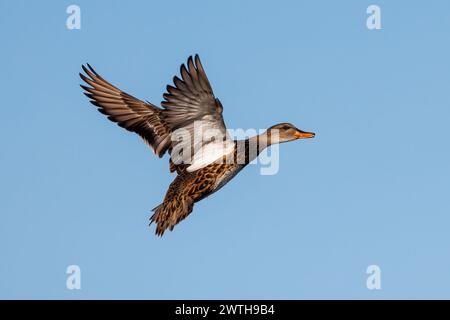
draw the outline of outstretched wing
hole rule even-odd
[[[187,67],[183,64],[180,69],[181,79],[177,76],[173,77],[174,86],[168,85],[167,92],[163,96],[165,100],[160,103],[164,108],[160,116],[170,128],[172,132],[172,144],[173,150],[171,154],[172,161],[175,165],[188,162],[190,164],[187,168],[188,171],[194,171],[204,167],[231,152],[234,148],[234,144],[227,133],[222,114],[223,109],[220,102],[214,95],[198,55],[193,60],[192,56],[187,59]]]
[[[90,86],[80,85],[85,90],[85,94],[101,113],[107,115],[109,119],[120,126],[141,136],[159,157],[163,156],[168,149],[171,154],[171,161],[170,170],[180,172],[180,170],[194,171],[204,167],[233,151],[234,144],[228,135],[222,116],[222,106],[220,102],[214,95],[198,55],[194,58],[188,57],[187,66],[181,65],[181,79],[176,76],[174,78],[174,86],[168,85],[162,104],[162,110],[151,103],[142,101],[122,91],[108,82],[95,72],[89,64],[82,67],[86,75],[80,73],[80,77]]]
[[[118,125],[141,136],[145,141],[160,158],[171,146],[170,129],[161,118],[161,113],[163,110],[150,103],[142,101],[122,91],[105,80],[93,70],[93,69],[88,63],[87,68],[83,65],[82,67],[86,75],[80,73],[81,79],[86,82],[89,86],[80,85],[86,91],[85,95],[89,98],[91,103],[97,107],[100,112],[108,116],[111,121],[118,123]]]

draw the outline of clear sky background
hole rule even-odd
[[[446,1],[144,1],[2,1],[0,6],[2,122],[0,132],[0,298],[112,298],[163,299],[272,298],[279,299],[328,298],[450,298],[450,127],[450,2]],[[154,235],[154,226],[147,227],[151,209],[160,203],[173,177],[168,171],[168,158],[157,159],[138,137],[116,126],[97,111],[80,91],[78,74],[82,63],[89,62],[104,77],[127,92],[158,104],[167,85],[189,55],[199,53],[215,92],[224,105],[225,123],[231,128],[263,128],[286,121],[317,133],[316,139],[281,145],[280,171],[274,176],[261,176],[258,166],[249,166],[219,192],[195,206],[194,213],[161,239]],[[371,3],[381,6],[382,29],[370,31],[366,26],[366,9]],[[73,264],[81,266],[82,290],[66,289],[66,267]],[[81,6],[81,30],[66,29],[66,9],[71,3]],[[381,290],[366,289],[366,267],[375,264],[381,268]]]

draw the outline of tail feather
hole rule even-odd
[[[156,224],[156,229],[155,234],[162,237],[166,229],[173,230],[176,224],[177,224],[191,213],[193,209],[194,201],[190,197],[186,196],[177,196],[169,199],[165,199],[163,203],[159,205],[152,210],[154,213],[150,219],[150,226],[154,221]]]

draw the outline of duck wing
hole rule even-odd
[[[108,119],[116,123],[129,131],[134,132],[141,136],[144,140],[159,157],[162,157],[167,150],[171,147],[170,130],[161,118],[161,114],[162,110],[151,103],[142,101],[124,92],[103,79],[88,63],[86,68],[83,64],[82,68],[86,75],[80,73],[80,78],[90,86],[79,85],[85,90],[84,94],[89,98],[91,103],[97,107],[100,112],[108,116]]]
[[[195,62],[191,55],[188,59],[186,65],[182,64],[180,68],[181,78],[175,76],[173,80],[174,86],[168,85],[160,108],[150,103],[138,99],[119,89],[104,79],[88,64],[82,67],[85,74],[80,74],[81,79],[89,86],[81,85],[90,101],[98,110],[120,126],[141,136],[144,140],[159,157],[163,156],[167,150],[171,154],[170,171],[184,171],[193,172],[208,165],[234,150],[234,144],[227,132],[222,115],[223,106],[214,95],[198,55],[195,55]]]
[[[173,79],[173,85],[167,85],[167,91],[163,96],[165,100],[160,103],[164,108],[161,114],[161,118],[170,128],[172,132],[171,171],[177,170],[177,165],[183,165],[188,172],[196,171],[214,162],[234,150],[234,144],[227,132],[222,115],[223,108],[221,102],[215,96],[198,55],[194,58],[189,57],[186,64],[182,64],[180,68],[181,79],[177,75]]]

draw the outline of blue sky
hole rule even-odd
[[[448,195],[450,184],[450,84],[449,1],[352,1],[119,1],[49,1],[42,3],[23,1],[2,1],[0,5],[2,120],[0,128],[0,298],[58,298],[62,299],[121,298],[129,299],[262,298],[286,299],[333,298],[450,298],[450,204]],[[257,166],[249,166],[222,190],[196,205],[193,214],[161,239],[154,236],[154,226],[147,227],[150,210],[161,202],[173,176],[168,171],[168,159],[157,159],[139,138],[108,121],[90,105],[78,86],[80,65],[88,62],[111,83],[140,98],[159,104],[165,88],[190,54],[199,53],[216,95],[223,101],[225,122],[231,128],[265,128],[285,120],[317,134],[315,139],[281,145],[280,171],[274,176],[261,176]],[[366,29],[366,8],[372,3],[381,6],[382,30]],[[73,3],[81,7],[81,30],[66,29],[66,7]],[[66,267],[75,264],[81,266],[81,290],[66,289]],[[366,289],[366,267],[375,264],[381,268],[381,290]]]

